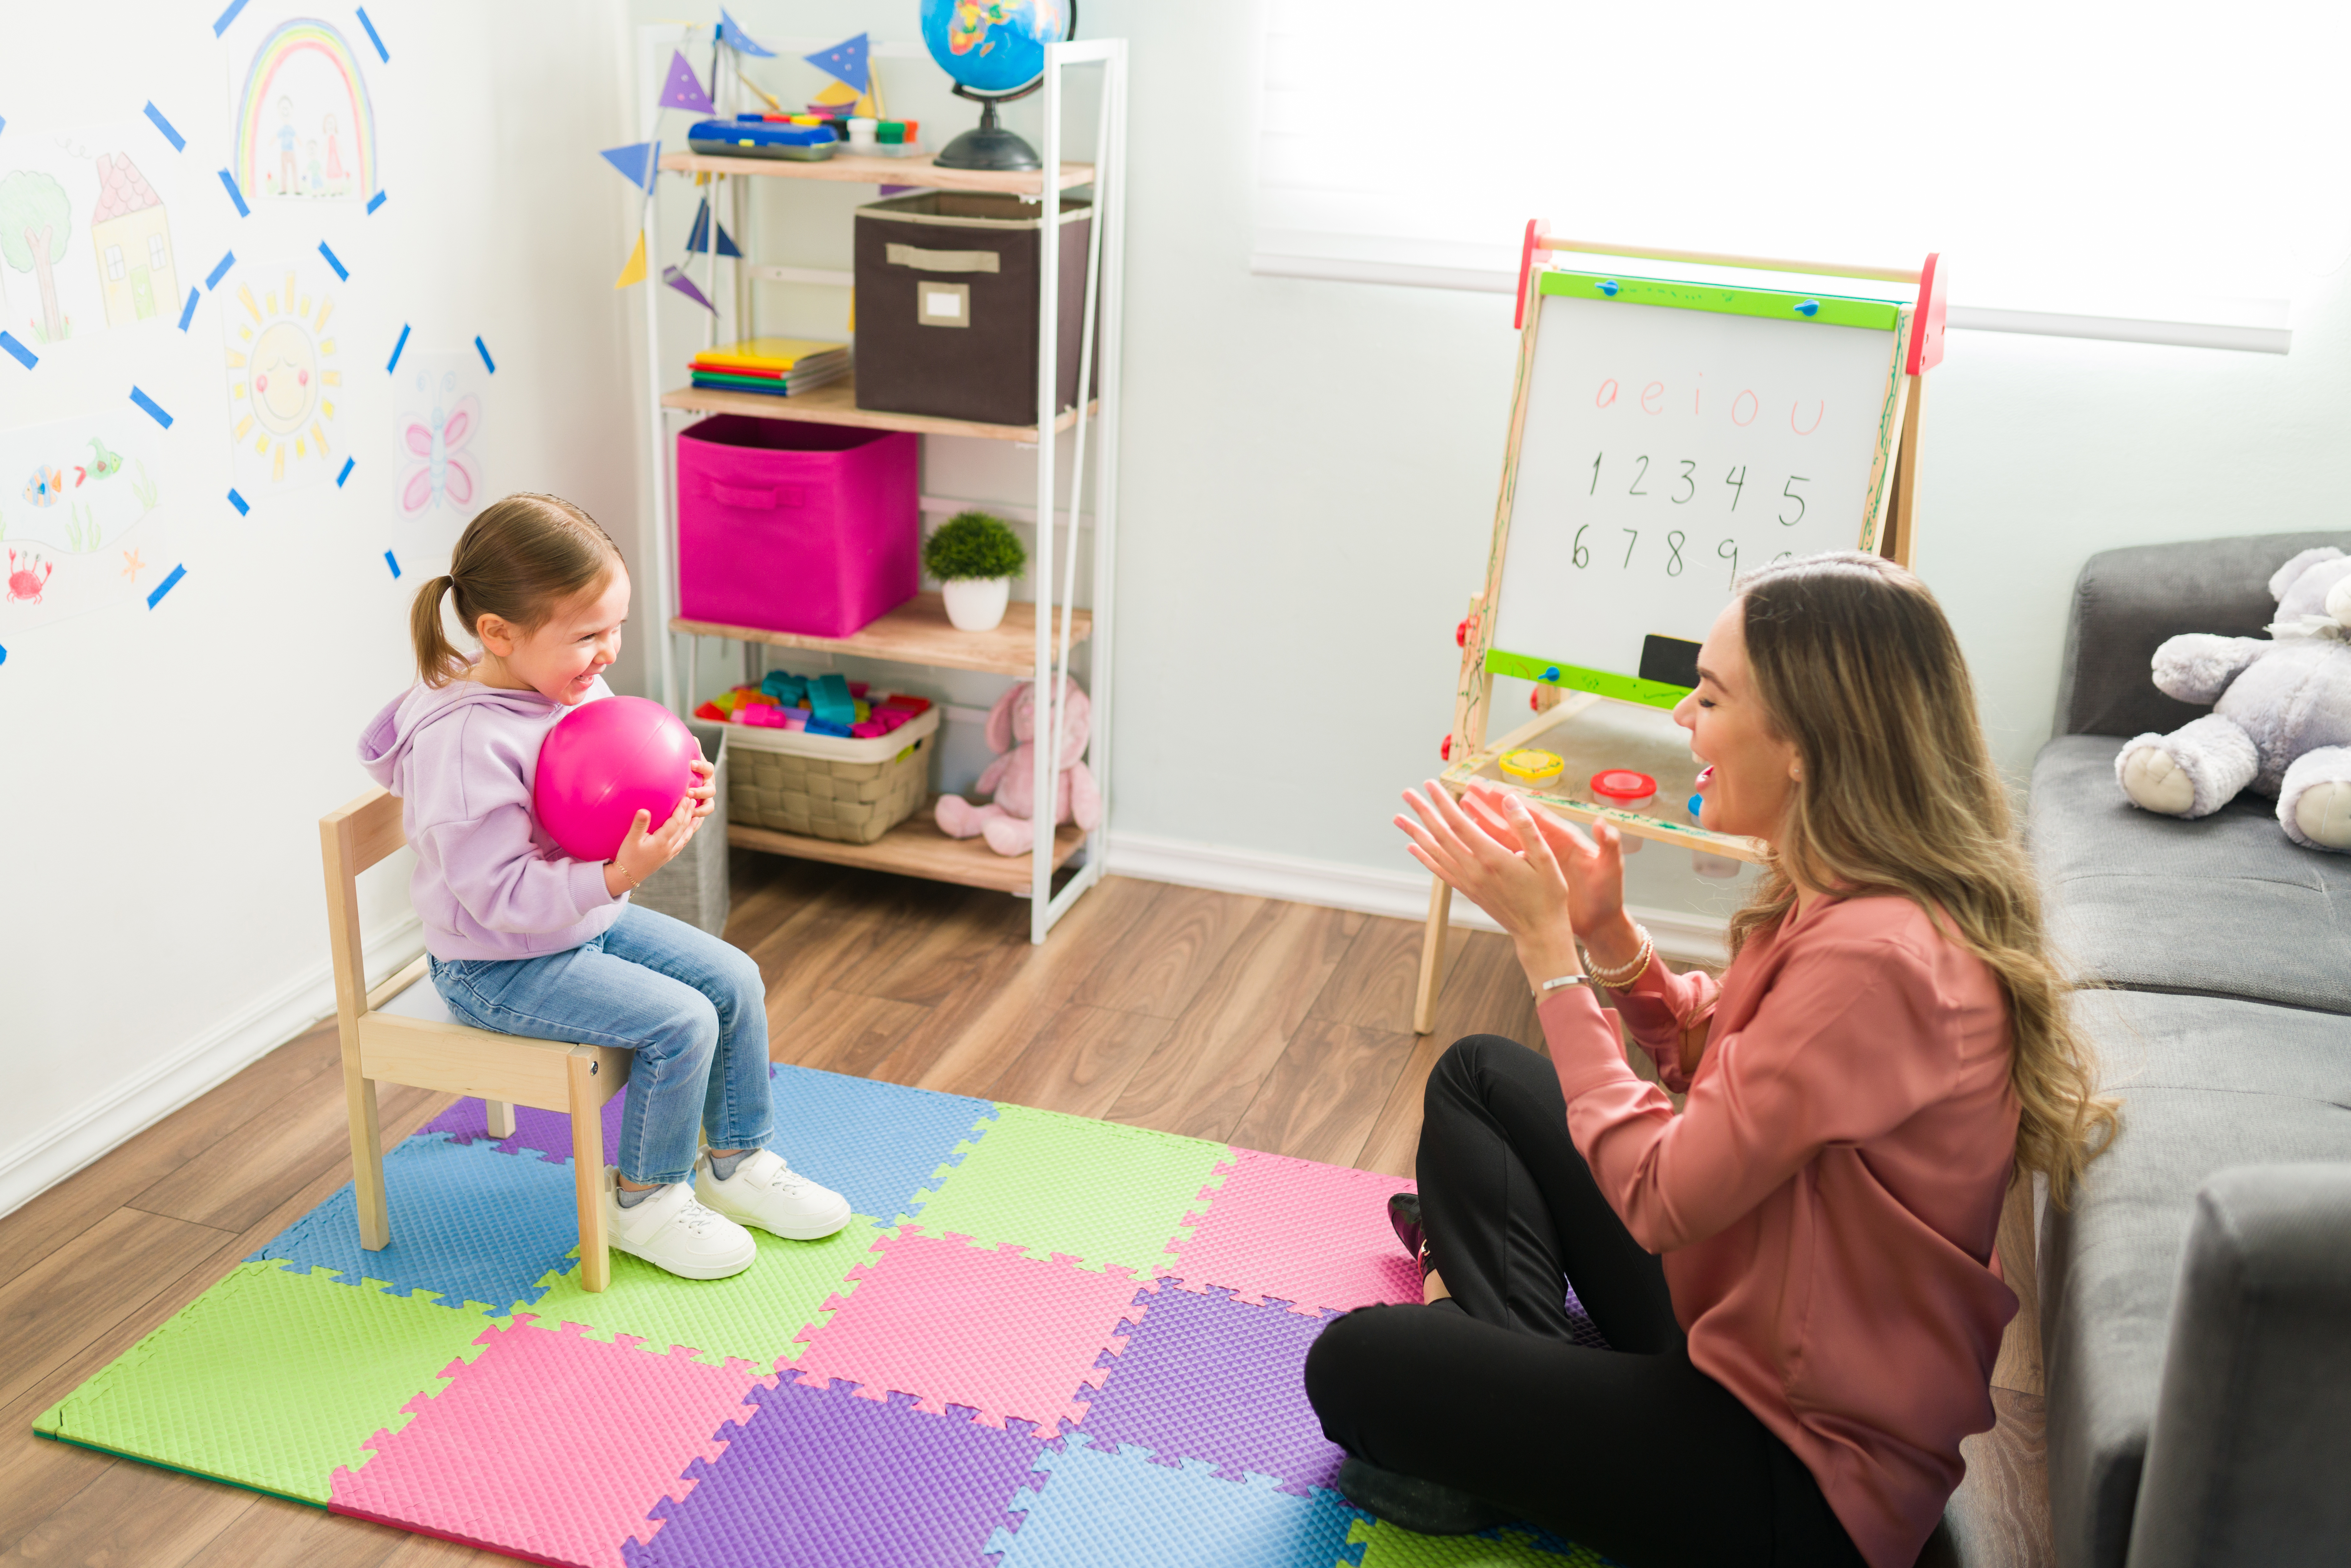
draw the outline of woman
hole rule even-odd
[[[1980,730],[1967,669],[1939,607],[1913,576],[1876,556],[1839,553],[1785,563],[1750,577],[1702,645],[1699,685],[1674,710],[1702,765],[1703,825],[1770,843],[1765,877],[1729,928],[1733,961],[1722,979],[1669,971],[1623,908],[1619,838],[1534,816],[1517,794],[1478,789],[1458,807],[1434,783],[1396,820],[1422,863],[1476,902],[1510,933],[1535,995],[1551,1058],[1490,1035],[1456,1042],[1428,1080],[1417,1195],[1391,1205],[1399,1235],[1422,1261],[1426,1305],[1366,1308],[1332,1325],[1308,1359],[1306,1384],[1327,1434],[1348,1451],[1340,1490],[1382,1518],[1442,1533],[1525,1517],[1629,1564],[1857,1563],[1909,1568],[1963,1472],[1959,1439],[1993,1425],[1988,1376],[2016,1297],[2001,1281],[1992,1243],[2012,1167],[2044,1173],[2059,1203],[2112,1126],[2043,945],[2035,891]],[[1626,1065],[1600,988],[1686,1103],[1681,1111]],[[1573,1343],[1562,1275],[1611,1349]]]

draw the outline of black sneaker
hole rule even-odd
[[[1434,1266],[1428,1255],[1426,1233],[1423,1226],[1419,1196],[1416,1193],[1399,1192],[1392,1195],[1387,1203],[1388,1218],[1399,1240],[1416,1261],[1424,1279]]]
[[[1438,1483],[1401,1476],[1351,1456],[1343,1459],[1335,1478],[1335,1488],[1350,1503],[1379,1519],[1422,1534],[1437,1536],[1466,1535],[1510,1521],[1513,1515],[1468,1493]]]

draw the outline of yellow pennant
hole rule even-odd
[[[616,279],[613,287],[616,290],[641,282],[647,275],[645,239],[641,228],[629,259]]]

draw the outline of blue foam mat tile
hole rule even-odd
[[[287,1259],[299,1270],[321,1267],[335,1270],[345,1284],[378,1280],[395,1296],[424,1291],[453,1310],[480,1308],[499,1315],[538,1300],[546,1275],[569,1270],[579,1239],[570,1165],[507,1157],[486,1145],[461,1144],[436,1134],[407,1139],[385,1155],[384,1168],[392,1240],[381,1252],[360,1248],[353,1187],[349,1183],[249,1257],[248,1260]]]
[[[1042,1482],[1034,1495],[1011,1500],[1007,1509],[1027,1511],[1017,1527],[999,1529],[987,1545],[1000,1568],[1092,1568],[1116,1562],[1205,1568],[1326,1568],[1360,1560],[1361,1547],[1348,1540],[1354,1525],[1370,1518],[1325,1490],[1301,1499],[1278,1490],[1273,1479],[1254,1472],[1237,1481],[1219,1478],[1213,1464],[1195,1458],[1175,1469],[1154,1463],[1144,1451],[1130,1445],[1108,1453],[1072,1442],[1040,1455],[1034,1469]]]
[[[906,1209],[941,1166],[959,1164],[958,1145],[980,1138],[998,1113],[990,1102],[789,1065],[778,1065],[770,1071],[775,1131],[771,1143],[793,1168],[843,1194],[855,1214],[881,1217],[873,1222],[878,1228]]]

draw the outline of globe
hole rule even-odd
[[[920,25],[925,44],[939,67],[971,96],[1011,95],[1039,80],[1044,69],[1044,47],[1069,37],[1071,7],[1060,0],[921,0]]]

